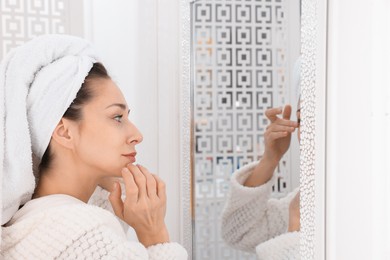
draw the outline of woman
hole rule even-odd
[[[280,108],[274,108],[266,110],[266,116],[271,122],[264,135],[265,145],[265,151],[260,161],[247,165],[232,175],[230,193],[222,215],[222,235],[227,244],[241,250],[252,252],[256,251],[258,259],[267,260],[276,260],[299,259],[299,233],[300,225],[299,202],[298,188],[282,199],[271,199],[272,186],[275,182],[274,172],[280,160],[289,147],[292,133],[298,128],[298,139],[299,139],[300,107],[297,111],[298,122],[291,121],[291,105],[286,105],[284,109]],[[282,113],[282,117],[277,116]]]
[[[136,145],[142,142],[142,135],[128,119],[130,111],[121,91],[111,79],[88,43],[76,37],[55,35],[38,37],[13,51],[6,57],[1,66],[0,84],[3,92],[0,97],[4,98],[4,131],[3,157],[2,226],[1,256],[6,259],[163,259],[187,259],[187,254],[183,247],[176,243],[171,243],[164,220],[166,205],[165,185],[159,177],[150,173],[146,168],[133,164],[136,160]],[[107,210],[87,204],[99,184],[111,191],[109,198],[115,215],[135,230],[140,243],[127,241],[124,231],[115,216]],[[123,177],[125,200],[121,198],[122,188],[117,181],[112,182],[113,177]]]

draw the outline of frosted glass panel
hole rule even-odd
[[[194,127],[193,131],[194,151],[193,193],[195,210],[194,247],[195,259],[256,259],[255,255],[235,250],[225,245],[220,235],[221,212],[225,203],[229,188],[230,177],[235,170],[249,163],[260,159],[264,151],[264,142],[263,135],[269,122],[265,115],[266,109],[296,102],[295,93],[291,88],[292,80],[292,69],[299,54],[299,31],[299,1],[294,1],[295,8],[291,8],[292,2],[287,0],[233,1],[202,0],[194,2],[191,7],[192,61],[194,107],[193,112]],[[283,197],[297,186],[299,176],[298,169],[299,163],[298,146],[296,142],[281,160],[275,173],[277,177],[273,190],[273,197]]]
[[[0,59],[13,48],[21,44],[38,35],[53,33],[58,34],[67,34],[71,33],[70,12],[71,7],[70,0],[36,0],[32,1],[16,0],[0,0],[0,49],[1,47]],[[78,6],[73,6],[77,8],[82,8],[82,1],[79,1]]]

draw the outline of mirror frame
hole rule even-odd
[[[302,46],[301,90],[302,110],[301,115],[302,119],[301,134],[300,175],[301,209],[301,259],[326,259],[326,164],[326,108],[327,44],[327,26],[328,0],[302,0],[301,42]]]
[[[192,127],[192,113],[191,84],[192,80],[191,69],[191,22],[191,17],[190,6],[193,1],[191,0],[181,0],[180,3],[180,72],[180,141],[180,170],[181,176],[180,181],[181,203],[180,207],[181,217],[181,242],[188,252],[188,259],[192,260],[193,228],[193,214],[192,181],[192,156],[191,152],[192,146],[192,135],[191,131]]]

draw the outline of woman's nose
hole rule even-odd
[[[132,124],[131,123],[130,135],[127,142],[129,143],[127,144],[138,144],[142,142],[143,141],[143,137],[141,132]]]

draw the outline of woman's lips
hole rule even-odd
[[[132,153],[128,154],[123,154],[121,155],[129,159],[130,159],[131,163],[134,163],[136,161],[136,157],[137,153]]]

